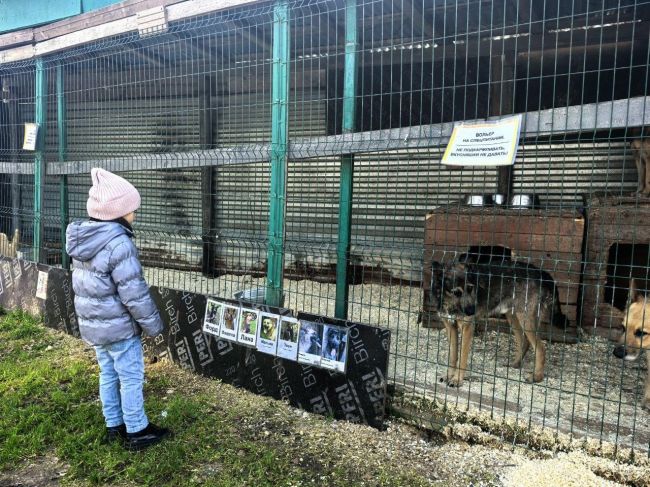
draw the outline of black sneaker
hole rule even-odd
[[[150,423],[149,423],[147,427],[138,432],[132,433],[127,433],[127,437],[125,443],[125,447],[129,450],[134,450],[136,451],[141,450],[159,442],[166,437],[170,435],[170,431],[166,428],[162,428]]]
[[[110,443],[118,441],[123,443],[127,439],[127,435],[126,426],[123,424],[115,427],[107,427],[106,430],[105,443]]]

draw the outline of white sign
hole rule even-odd
[[[42,299],[47,299],[47,293],[48,273],[43,271],[39,271],[37,285],[36,293],[36,297]]]
[[[33,151],[36,149],[36,145],[38,132],[38,124],[34,123],[25,123],[24,138],[23,150],[29,150]]]
[[[442,164],[457,166],[501,166],[514,164],[519,139],[522,115],[521,114],[495,121],[460,123],[455,125],[445,152],[442,158]]]

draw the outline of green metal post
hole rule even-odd
[[[354,154],[347,154],[341,158],[337,255],[335,317],[343,319],[347,319],[349,293],[348,268],[350,249],[353,188],[354,160]],[[343,133],[350,133],[355,131],[356,114],[357,56],[358,49],[357,28],[357,0],[346,0],[344,84],[343,91],[343,118],[342,125]]]
[[[57,112],[58,150],[58,158],[59,162],[65,162],[66,158],[67,142],[66,110],[64,88],[64,73],[62,65],[58,63],[56,73]],[[65,269],[69,269],[69,257],[66,251],[66,231],[69,215],[68,180],[68,175],[62,175],[60,183],[60,201],[61,223],[61,240],[62,248],[61,252],[62,266]]]
[[[42,237],[42,212],[45,170],[45,140],[47,109],[47,75],[43,59],[37,57],[36,62],[35,85],[35,122],[38,126],[38,134],[34,162],[34,230],[33,235],[34,261],[41,262],[41,251],[43,246]]]
[[[279,306],[282,300],[284,253],[286,196],[288,123],[289,73],[289,9],[286,0],[279,0],[274,9],[273,42],[272,99],[271,168],[270,195],[270,206],[268,239],[266,303],[273,306]]]

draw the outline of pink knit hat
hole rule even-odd
[[[135,187],[123,178],[100,168],[92,168],[91,173],[93,184],[89,191],[89,197],[87,203],[87,211],[90,217],[106,221],[122,217],[138,209],[141,203],[141,198],[139,193]]]

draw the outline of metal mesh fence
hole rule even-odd
[[[134,228],[149,284],[227,297],[240,290],[263,287],[268,298],[295,310],[344,317],[393,330],[389,381],[394,387],[393,408],[427,423],[436,411],[461,411],[474,421],[502,422],[605,442],[648,454],[650,442],[650,382],[644,360],[623,360],[612,354],[627,315],[627,358],[650,347],[643,312],[626,315],[631,277],[645,290],[650,266],[650,201],[639,184],[635,160],[642,160],[647,115],[650,1],[547,1],[306,0],[253,5],[173,22],[163,31],[119,36],[30,61],[0,65],[3,101],[0,110],[0,232],[10,236],[19,229],[19,256],[66,267],[62,230],[69,220],[85,218],[90,167],[103,167],[127,177],[141,191],[143,203]],[[456,168],[439,163],[455,122],[522,114],[521,136],[514,166]],[[25,123],[39,121],[45,144],[34,152],[22,150]],[[555,340],[548,340],[549,307],[566,318]],[[466,194],[504,196],[505,204],[467,205]],[[512,367],[526,343],[532,345],[520,368]],[[533,195],[531,207],[515,205],[520,195]]]

